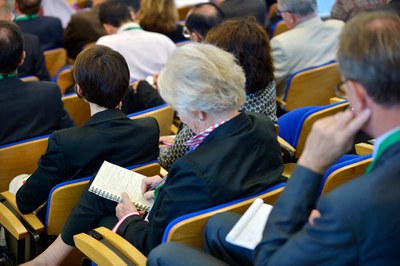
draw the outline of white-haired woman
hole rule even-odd
[[[188,44],[177,49],[169,59],[164,69],[160,74],[158,82],[161,96],[177,111],[180,117],[197,135],[185,143],[190,147],[190,152],[176,161],[170,170],[164,185],[157,190],[154,205],[148,216],[148,221],[143,220],[126,194],[123,194],[123,202],[118,205],[114,202],[101,198],[86,190],[70,216],[61,234],[48,250],[37,258],[37,262],[59,262],[74,248],[73,235],[90,230],[99,225],[112,227],[122,218],[118,232],[146,255],[153,248],[161,243],[163,233],[169,222],[179,216],[239,198],[257,193],[281,181],[282,164],[280,147],[277,141],[273,123],[266,116],[253,113],[248,114],[237,112],[245,99],[244,85],[245,79],[243,71],[231,54],[209,44]],[[151,186],[160,181],[161,177],[156,176],[144,179],[143,192],[147,191]],[[153,192],[146,192],[145,197],[154,197]]]

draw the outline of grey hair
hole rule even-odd
[[[317,4],[316,0],[281,0],[277,3],[279,3],[279,9],[287,11],[289,11],[292,13],[301,17],[304,17],[312,14],[316,14],[317,10]]]
[[[182,114],[189,115],[195,111],[201,111],[215,114],[228,112],[239,109],[243,104],[245,100],[245,77],[244,72],[237,62],[233,55],[215,46],[209,44],[191,43],[180,47],[175,50],[168,60],[164,68],[160,73],[158,80],[158,84],[161,97],[177,111]]]
[[[400,91],[399,87],[400,81],[400,18],[396,13],[387,11],[364,11],[353,18],[347,23],[341,33],[337,58],[342,75],[344,79],[356,81],[363,85],[369,95],[375,102],[385,106],[400,105]]]

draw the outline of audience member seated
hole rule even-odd
[[[148,217],[148,221],[143,220],[126,194],[122,194],[123,200],[120,204],[101,198],[86,190],[69,217],[60,237],[43,253],[32,262],[41,265],[51,262],[58,265],[74,247],[73,235],[92,229],[101,224],[112,228],[120,218],[120,226],[115,230],[145,254],[161,243],[162,235],[168,223],[179,216],[260,192],[272,185],[281,182],[282,163],[279,144],[277,143],[275,129],[270,119],[263,115],[254,113],[248,114],[237,112],[238,108],[243,105],[245,98],[244,86],[245,78],[243,71],[231,54],[211,45],[194,43],[179,47],[170,57],[158,80],[160,93],[164,100],[178,112],[181,118],[197,135],[187,142],[191,147],[191,152],[178,160],[171,168],[163,186],[154,191],[147,191],[144,197],[156,199]],[[145,191],[162,179],[157,176],[145,178],[142,187]]]
[[[50,77],[47,71],[44,60],[43,54],[40,48],[40,42],[37,36],[31,34],[27,34],[23,33],[22,36],[24,45],[25,55],[25,59],[23,64],[18,67],[18,76],[21,77],[33,75],[37,77],[41,80],[50,80]],[[12,11],[8,0],[0,0],[0,20],[4,20],[12,22]]]
[[[158,139],[159,135],[158,125],[155,119],[150,118],[131,120],[119,110],[121,99],[129,86],[129,71],[125,60],[119,53],[105,46],[94,46],[85,50],[78,56],[73,68],[77,94],[89,103],[92,117],[81,127],[62,130],[53,132],[49,138],[47,151],[38,162],[38,167],[16,194],[16,199],[19,210],[25,214],[33,211],[46,202],[49,193],[54,186],[62,182],[92,175],[98,170],[104,160],[123,166],[127,166],[146,162],[156,159],[158,152]],[[43,212],[38,214],[40,218],[44,218],[46,209],[42,208]]]
[[[174,0],[141,0],[141,5],[140,9],[138,13],[138,21],[140,25],[144,30],[153,32],[157,32],[165,35],[170,38],[174,42],[176,43],[187,40],[183,35],[183,27],[178,24],[178,15]]]
[[[336,1],[332,8],[331,14],[331,18],[346,21],[348,20],[359,12],[363,10],[368,9],[375,8],[386,4],[387,0],[336,0]]]
[[[43,11],[44,16],[51,16],[59,18],[61,20],[63,28],[65,28],[70,20],[72,15],[76,13],[76,10],[68,3],[72,1],[60,0],[42,0],[41,6]]]
[[[207,256],[203,253],[175,243],[168,243],[154,250],[149,256],[148,265],[323,265],[397,265],[400,259],[399,247],[400,243],[399,218],[395,214],[400,212],[399,176],[400,142],[400,71],[400,18],[394,14],[374,11],[357,15],[347,23],[340,38],[338,60],[349,99],[353,110],[348,110],[320,120],[316,122],[306,143],[306,147],[285,189],[273,208],[266,225],[261,242],[254,250],[248,250],[225,242],[226,234],[239,217],[232,213],[224,213],[211,218],[206,228],[206,251],[218,259]],[[314,211],[323,174],[337,159],[351,147],[355,135],[360,128],[377,138],[372,162],[365,174],[343,185],[320,199]],[[387,76],[381,73],[392,73]]]
[[[242,17],[249,16],[254,16],[260,24],[264,25],[266,21],[267,12],[267,8],[266,4],[264,0],[224,0],[220,5],[220,7],[224,13],[227,18]]]
[[[17,15],[15,21],[24,33],[29,33],[38,36],[40,40],[41,46],[42,51],[58,48],[63,46],[63,30],[61,20],[55,17],[45,16],[37,16],[40,8],[41,0],[15,0],[14,9]]]
[[[129,67],[131,80],[137,80],[160,72],[169,56],[175,48],[175,44],[167,37],[159,33],[149,32],[142,29],[134,20],[135,16],[123,2],[116,0],[109,0],[100,6],[99,19],[108,35],[100,38],[96,43],[105,45],[121,53],[127,62]]]
[[[220,24],[224,19],[224,15],[222,11],[218,6],[213,3],[199,3],[201,4],[194,5],[189,11],[186,17],[184,30],[184,34],[185,38],[189,39],[196,42],[202,42],[210,29]]]
[[[244,87],[246,94],[246,101],[239,109],[244,112],[254,112],[263,114],[269,117],[273,122],[277,122],[276,111],[276,90],[273,73],[273,66],[268,35],[262,26],[257,23],[254,19],[238,18],[225,21],[217,27],[210,30],[206,37],[206,41],[226,50],[234,55],[244,70],[246,78],[246,83]],[[167,170],[174,162],[188,151],[188,147],[184,143],[196,134],[188,126],[184,124],[174,139],[167,137],[161,137],[161,141],[172,145],[160,148],[159,163]]]
[[[68,25],[64,31],[64,45],[69,57],[75,59],[76,57],[86,44],[92,43],[97,41],[101,36],[106,35],[106,33],[98,17],[99,13],[99,5],[103,3],[107,0],[93,0],[93,7],[85,11],[72,15],[71,19]]]
[[[0,115],[3,119],[0,129],[0,145],[45,134],[49,134],[55,130],[71,127],[73,126],[73,122],[63,106],[60,90],[56,84],[47,82],[23,82],[17,76],[17,67],[23,64],[25,56],[23,48],[23,41],[20,29],[14,24],[8,21],[0,21],[0,46],[3,50],[0,54]]]
[[[156,89],[145,80],[141,80],[136,82],[131,86],[127,90],[122,100],[122,104],[121,111],[128,115],[132,113],[142,111],[154,107],[165,104],[165,101],[161,97]]]
[[[334,20],[323,21],[317,15],[317,5],[315,0],[306,0],[302,1],[294,0],[278,0],[278,13],[280,13],[289,30],[271,39],[272,53],[274,61],[275,73],[275,79],[277,83],[277,95],[283,98],[285,90],[287,78],[294,72],[313,66],[321,65],[335,59],[336,57],[337,46],[339,35],[344,24],[342,21]]]

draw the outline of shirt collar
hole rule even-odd
[[[298,28],[305,28],[312,27],[319,24],[323,23],[322,19],[320,17],[316,16],[309,19],[307,19],[301,22],[297,25],[295,26],[296,30]]]
[[[376,158],[377,154],[378,151],[380,146],[383,142],[386,139],[397,132],[400,131],[400,126],[399,126],[385,133],[376,139],[375,144],[374,142],[373,158]]]
[[[195,149],[203,142],[205,138],[209,136],[210,133],[223,124],[229,120],[229,119],[216,123],[205,130],[201,132],[192,138],[185,142],[183,144],[189,148],[189,151],[193,151]]]
[[[121,26],[117,31],[117,33],[120,33],[128,29],[129,28],[140,28],[140,25],[134,22],[130,22],[128,23],[127,23]]]

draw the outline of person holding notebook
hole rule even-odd
[[[32,212],[47,201],[48,194],[54,186],[62,182],[89,176],[94,174],[105,160],[121,166],[127,166],[149,162],[156,159],[159,151],[158,146],[159,130],[157,122],[154,118],[147,118],[131,120],[120,110],[121,100],[129,85],[129,70],[126,62],[121,54],[105,46],[96,45],[84,50],[77,58],[74,65],[73,73],[76,84],[76,92],[81,98],[89,103],[91,113],[91,117],[83,126],[56,131],[50,135],[46,152],[39,160],[38,167],[26,182],[18,191],[16,195],[17,208],[24,214]],[[38,215],[44,221],[46,207]]]
[[[125,196],[121,204],[100,197],[86,190],[69,217],[61,234],[53,244],[32,262],[44,265],[49,262],[58,264],[73,250],[73,235],[87,231],[102,225],[112,228],[117,223],[116,208],[120,226],[114,229],[145,254],[161,243],[162,235],[169,222],[182,215],[207,208],[242,197],[249,196],[262,191],[271,186],[283,181],[281,175],[283,168],[280,145],[277,141],[275,128],[270,118],[262,114],[250,113],[242,113],[238,110],[245,100],[245,75],[232,54],[209,44],[190,43],[176,49],[167,62],[158,79],[159,91],[164,100],[178,112],[180,119],[197,134],[186,142],[190,151],[172,165],[164,184],[154,191],[154,203],[146,222],[139,214],[131,201]],[[143,193],[161,181],[158,176],[145,179]],[[145,196],[152,197],[152,191]]]

